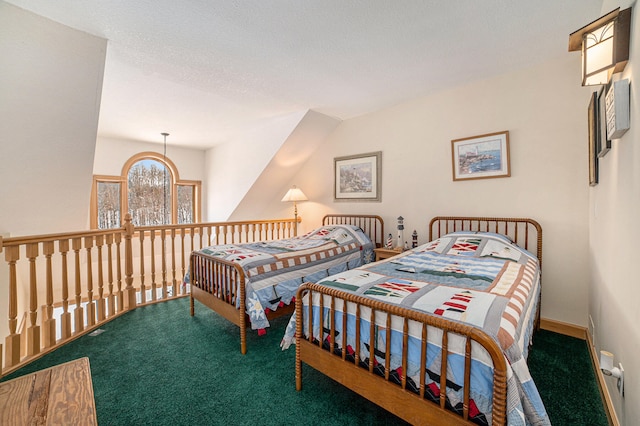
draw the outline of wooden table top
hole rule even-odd
[[[0,383],[0,425],[97,425],[93,388],[89,363],[89,359],[85,357]]]

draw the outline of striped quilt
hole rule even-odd
[[[217,245],[204,248],[198,251],[209,256],[219,258],[239,264],[245,272],[246,300],[246,309],[251,321],[252,329],[260,330],[270,326],[266,314],[267,310],[275,310],[284,305],[288,305],[295,295],[299,286],[304,282],[316,282],[331,275],[360,266],[373,260],[373,244],[369,238],[359,227],[351,225],[331,225],[318,228],[304,235],[288,239],[243,244]],[[189,283],[188,275],[184,281]]]
[[[323,285],[469,324],[481,328],[499,343],[509,364],[507,413],[509,425],[549,424],[549,418],[528,369],[526,362],[540,291],[540,276],[539,263],[535,256],[514,244],[505,236],[491,233],[457,232],[442,237],[392,258],[341,273],[319,281]],[[485,353],[474,351],[471,391],[476,423],[491,423],[492,367]],[[430,389],[439,394],[437,376],[440,370],[439,341],[429,339],[427,369],[430,377],[426,379]],[[452,406],[461,405],[462,396],[459,384],[463,380],[461,371],[451,371],[452,386],[447,388],[447,397]],[[409,353],[407,377],[419,384],[420,352],[418,343],[410,346],[417,350]],[[464,350],[462,339],[457,343],[455,338],[450,341],[449,366],[464,365]],[[393,353],[394,338],[401,339],[402,333],[401,325],[396,331],[392,321],[391,360],[397,364],[391,368],[401,367],[401,357]],[[295,341],[295,314],[289,323],[282,343],[283,349]],[[361,348],[362,359],[368,358],[368,336],[363,332]],[[337,314],[337,331],[342,332],[341,315]],[[384,366],[384,355],[376,352],[379,362]],[[420,342],[420,331],[409,338]],[[346,341],[355,344],[355,336],[348,336]],[[385,333],[378,333],[378,339],[385,339]],[[314,330],[315,337],[320,338],[320,330]],[[348,320],[353,321],[352,314],[348,309]],[[306,316],[304,330],[308,329]],[[335,308],[341,312],[341,304]],[[363,330],[370,326],[364,323]],[[382,322],[379,327],[387,326]]]

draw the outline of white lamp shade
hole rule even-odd
[[[308,199],[302,191],[294,185],[293,187],[289,189],[281,201],[284,202],[290,202],[307,201]]]
[[[614,22],[610,22],[591,32],[585,33],[583,44],[583,85],[598,85],[607,84],[616,64],[614,56]]]
[[[582,51],[582,86],[607,84],[611,79],[612,74],[623,71],[629,59],[630,31],[632,7],[622,10],[619,7],[569,35],[569,51]]]

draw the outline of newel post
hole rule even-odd
[[[132,239],[134,232],[134,227],[130,220],[132,220],[131,216],[128,212],[124,218],[125,222],[123,228],[125,247],[125,278],[124,301],[124,310],[130,310],[136,308],[136,298],[135,289],[133,286],[133,258]]]

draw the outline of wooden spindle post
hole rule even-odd
[[[74,320],[74,334],[81,333],[84,329],[84,309],[81,304],[82,300],[81,293],[82,289],[81,284],[81,267],[80,252],[82,241],[80,237],[72,238],[72,248],[74,252],[75,262],[75,297]]]
[[[113,272],[113,257],[112,253],[113,243],[113,234],[109,234],[106,236],[107,254],[107,262],[108,268],[107,272],[108,274],[107,278],[108,282],[108,296],[107,296],[108,314],[106,314],[110,317],[114,316],[116,311],[115,308],[114,281]]]
[[[172,292],[172,296],[175,297],[178,295],[177,291],[178,291],[176,275],[177,264],[176,263],[176,241],[175,243],[176,233],[175,228],[172,228],[170,233],[171,239],[171,253],[172,279],[171,284]]]
[[[121,249],[122,233],[117,233],[119,234],[115,234],[116,254],[116,277],[117,289],[116,293],[117,303],[117,311],[119,312],[123,311],[124,307],[124,295],[122,287],[122,270],[121,253]]]
[[[37,355],[40,351],[40,327],[37,323],[37,312],[38,308],[37,293],[37,277],[36,260],[39,252],[37,243],[26,244],[26,255],[29,261],[29,326],[27,329],[27,355],[30,356]]]
[[[150,262],[151,260],[151,300],[154,301],[156,300],[156,288],[155,253],[155,230],[150,230],[150,239],[151,257]],[[142,288],[141,291],[145,291]]]
[[[69,311],[69,292],[68,271],[67,256],[69,249],[69,240],[65,239],[66,240],[59,240],[59,250],[61,254],[62,270],[61,269],[62,277],[62,304],[63,312],[61,316],[61,339],[64,340],[71,336],[71,315]]]
[[[142,230],[139,234],[140,258],[140,292],[141,304],[146,304],[146,297],[145,276],[145,265],[144,246],[144,242],[145,234]]]
[[[48,241],[43,243],[43,253],[46,259],[46,304],[45,309],[46,317],[43,322],[43,346],[47,348],[55,346],[56,342],[56,321],[53,317],[53,290],[52,257],[54,250],[54,241]]]
[[[180,234],[181,240],[181,281],[184,282],[184,278],[186,274],[186,267],[185,246],[185,232],[183,229]],[[184,290],[180,293],[186,293],[186,285],[184,285],[180,287]]]
[[[92,256],[91,256],[93,245],[93,237],[85,237],[85,247],[87,259],[87,292],[88,302],[86,306],[87,325],[90,327],[96,324],[96,307],[94,299],[93,290]]]
[[[166,301],[167,297],[167,273],[166,250],[166,231],[163,227],[160,232],[161,242],[162,247],[161,252],[161,272],[162,284],[161,299]]]
[[[97,259],[98,271],[98,286],[97,297],[98,295],[97,304],[97,321],[100,322],[105,320],[106,316],[106,300],[104,297],[104,288],[103,265],[103,261],[102,252],[104,240],[104,235],[96,235],[96,242],[98,261]]]
[[[125,223],[123,228],[125,243],[125,278],[124,301],[124,310],[131,310],[136,308],[136,298],[135,289],[133,286],[133,261],[132,238],[134,231],[134,227],[131,221],[131,216],[128,212],[125,216]]]
[[[19,247],[15,246],[11,246],[5,248],[5,259],[9,266],[9,299],[8,314],[9,334],[5,340],[6,367],[14,366],[20,362],[21,344],[20,334],[17,333],[17,277],[16,264],[19,259]]]

